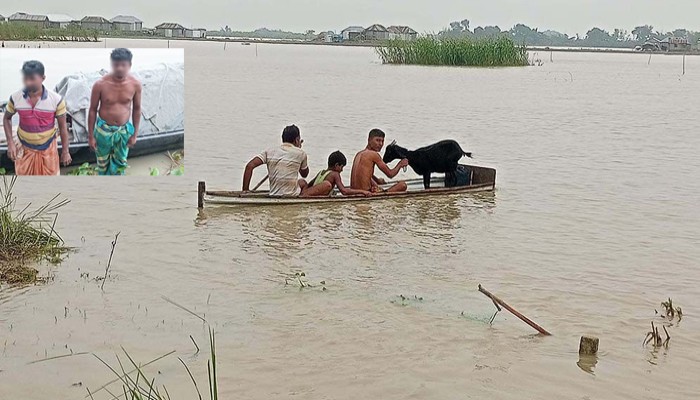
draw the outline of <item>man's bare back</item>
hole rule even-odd
[[[136,94],[141,92],[141,84],[137,79],[130,75],[123,79],[118,79],[111,74],[108,74],[95,83],[94,90],[98,91],[99,107],[99,117],[105,121],[108,125],[117,126],[125,125],[130,119],[132,112],[132,107]]]
[[[373,185],[373,179],[375,167],[377,159],[381,160],[378,152],[368,149],[364,149],[356,154],[353,162],[350,185],[353,189],[370,191],[376,185]]]

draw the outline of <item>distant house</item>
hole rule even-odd
[[[332,31],[326,31],[318,34],[313,40],[317,42],[334,43],[341,42],[342,40],[342,35],[336,33]]]
[[[49,22],[49,26],[52,28],[66,28],[75,20],[71,16],[63,14],[47,14]]]
[[[206,29],[202,28],[192,29],[185,28],[184,35],[185,37],[190,38],[206,38]]]
[[[29,25],[35,26],[39,28],[49,28],[50,24],[47,15],[41,15],[27,14],[22,12],[18,12],[9,16],[8,21],[14,23]]]
[[[389,35],[389,39],[412,40],[417,39],[417,32],[411,28],[407,26],[391,26],[387,28]]]
[[[136,17],[127,15],[118,15],[111,19],[112,26],[114,30],[125,31],[139,31],[143,30],[143,22]]]
[[[157,37],[158,36],[171,37],[185,37],[185,29],[182,25],[175,23],[163,23],[155,27]]]
[[[104,17],[98,16],[85,16],[80,20],[80,24],[82,29],[86,29],[102,31],[107,31],[112,30],[112,23]]]
[[[343,41],[351,40],[355,40],[360,39],[364,30],[364,28],[360,26],[350,26],[341,31],[341,36]]]
[[[362,35],[365,40],[385,40],[389,39],[389,31],[383,25],[379,24],[374,24],[367,28],[363,31]]]
[[[659,42],[659,46],[662,51],[672,52],[683,51],[687,51],[691,49],[691,45],[690,41],[686,38],[680,37],[670,37],[665,39],[664,39]]]

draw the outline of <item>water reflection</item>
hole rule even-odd
[[[261,246],[275,251],[280,250],[282,255],[287,251],[312,243],[317,239],[346,237],[354,241],[368,241],[375,240],[388,232],[404,231],[416,236],[439,237],[449,239],[462,222],[463,213],[490,211],[496,207],[495,193],[483,193],[478,195],[460,196],[444,196],[428,198],[402,199],[392,199],[380,201],[329,204],[274,206],[246,206],[216,207],[200,210],[194,224],[202,228],[215,219],[217,224],[240,224],[242,235]]]
[[[577,365],[581,370],[592,375],[595,375],[594,371],[596,366],[598,362],[598,357],[595,355],[588,355],[580,354],[578,359]]]
[[[244,237],[237,240],[243,250],[253,247],[262,249],[272,257],[280,257],[285,260],[290,251],[298,251],[310,242],[311,227],[322,211],[306,206],[292,206],[252,207],[244,206],[242,207],[217,207],[201,210],[195,222],[197,226],[213,225],[225,226],[224,231],[230,231],[229,226],[239,228]]]

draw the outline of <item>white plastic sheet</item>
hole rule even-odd
[[[130,71],[142,84],[141,118],[140,135],[153,134],[180,130],[184,130],[184,109],[185,105],[184,90],[184,63],[165,63],[153,68]],[[81,73],[65,76],[56,86],[56,91],[63,96],[66,101],[67,110],[73,121],[73,142],[87,142],[87,117],[89,108],[91,91],[94,83],[109,72],[102,70],[94,73]]]

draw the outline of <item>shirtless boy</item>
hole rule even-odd
[[[302,197],[321,196],[328,196],[336,186],[340,193],[345,196],[360,195],[368,196],[372,193],[367,190],[360,190],[349,188],[343,184],[341,174],[344,168],[347,164],[347,160],[344,154],[339,151],[332,152],[328,159],[328,169],[319,172],[314,179],[309,182],[308,186],[303,189],[301,195]]]
[[[403,159],[392,169],[387,166],[383,161],[379,153],[382,149],[384,144],[385,133],[379,129],[372,129],[369,133],[368,143],[365,149],[356,154],[352,167],[351,178],[351,188],[359,190],[368,190],[372,192],[402,192],[407,190],[406,182],[400,181],[385,191],[378,186],[384,184],[384,180],[374,176],[374,169],[376,165],[384,174],[390,178],[394,177],[399,173],[402,168],[408,166],[408,159]]]
[[[137,79],[129,74],[132,63],[132,54],[128,49],[122,48],[113,49],[110,57],[111,61],[112,72],[104,76],[93,85],[88,120],[88,140],[90,147],[96,152],[98,175],[124,175],[127,165],[128,150],[136,144],[141,118],[141,99],[142,85]]]

